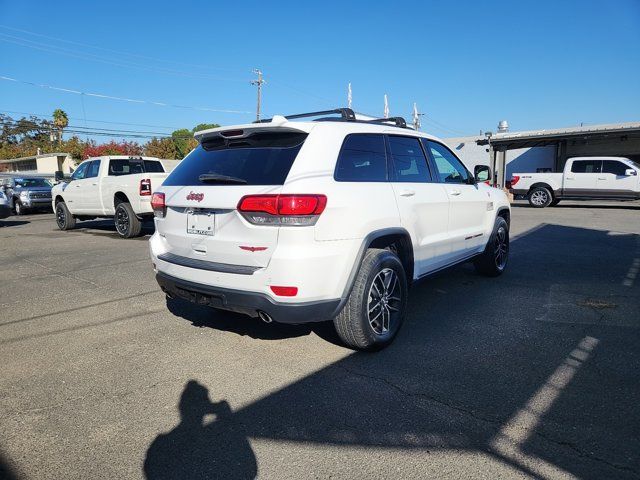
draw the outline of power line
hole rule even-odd
[[[202,79],[236,82],[245,82],[241,79],[234,79],[226,78],[215,75],[191,73],[183,71],[168,69],[163,67],[159,67],[144,65],[138,62],[135,63],[124,60],[115,61],[111,59],[90,53],[75,51],[62,47],[45,44],[3,33],[0,33],[0,41],[38,50],[50,53],[63,55],[120,67],[139,69],[178,76]]]
[[[90,119],[86,119],[87,122],[98,123],[110,124],[117,125],[136,126],[158,128],[168,129],[175,130],[184,127],[172,126],[164,126],[148,124],[144,124],[123,122],[119,122],[102,120]],[[41,118],[45,118],[51,115],[49,114],[37,113],[16,111],[8,110],[0,110],[0,113],[4,113],[24,115],[35,116]],[[67,117],[71,120],[85,120],[78,117]]]
[[[73,45],[81,46],[89,48],[131,57],[144,59],[183,66],[230,72],[237,70],[227,68],[210,66],[211,65],[201,65],[189,63],[179,62],[168,60],[160,59],[152,57],[120,51],[79,42],[46,35],[22,29],[0,24],[0,28],[48,39]]]
[[[165,102],[141,100],[96,93],[83,92],[74,89],[59,87],[27,81],[15,79],[15,78],[0,75],[0,80],[10,81],[46,89],[64,92],[78,95],[82,95],[110,100],[114,100],[132,103],[153,105],[157,106],[206,111],[221,113],[242,114],[250,114],[253,112],[244,111],[192,106],[173,104]]]

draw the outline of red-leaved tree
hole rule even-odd
[[[100,156],[109,155],[120,155],[139,156],[143,154],[143,147],[139,144],[135,142],[125,142],[127,141],[117,142],[113,140],[108,143],[100,144],[99,145],[92,142],[86,146],[83,152],[83,159]]]

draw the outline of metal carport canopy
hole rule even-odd
[[[476,143],[481,146],[489,145],[489,164],[493,173],[493,185],[499,187],[505,187],[506,159],[506,151],[508,150],[556,145],[558,149],[556,156],[556,168],[563,168],[558,163],[559,159],[566,150],[567,141],[575,141],[604,140],[616,137],[640,137],[640,121],[623,123],[585,126],[533,131],[513,132],[500,132],[484,139],[477,140]]]

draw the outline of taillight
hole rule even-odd
[[[511,180],[511,187],[512,187],[517,184],[521,177],[514,175]]]
[[[139,191],[139,195],[142,196],[150,196],[151,194],[151,183],[150,179],[142,179],[141,181],[140,179]]]
[[[277,195],[271,194],[269,195],[249,195],[242,198],[238,204],[238,210],[246,220],[253,224],[259,225],[296,226],[307,226],[314,225],[326,206],[327,200],[326,195],[304,194],[283,194]]]
[[[151,206],[154,212],[155,217],[164,218],[166,213],[165,194],[160,192],[156,192],[152,194],[151,202]]]

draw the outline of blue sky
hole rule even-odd
[[[223,110],[255,111],[255,88],[250,85],[253,67],[262,68],[266,79],[263,108],[267,114],[300,112],[346,105],[347,82],[352,83],[355,110],[382,116],[384,93],[389,96],[391,114],[410,117],[413,101],[427,115],[422,130],[447,138],[496,128],[497,121],[507,119],[514,130],[640,120],[640,1],[526,1],[284,2],[157,2],[35,2],[0,0],[0,75],[31,82],[120,97]],[[66,93],[8,81],[0,81],[0,111],[48,114],[60,107],[69,113],[71,125],[162,132],[203,122],[230,124],[253,120],[254,113],[227,113],[117,101]]]

